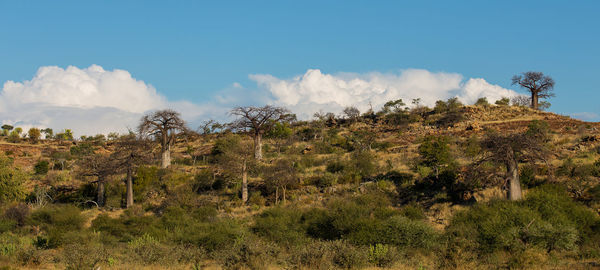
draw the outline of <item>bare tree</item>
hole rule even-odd
[[[178,135],[186,130],[185,122],[181,118],[179,112],[168,109],[166,110],[160,110],[143,116],[138,127],[139,134],[143,136],[151,136],[160,142],[161,148],[161,168],[167,168],[171,163],[171,158],[170,153],[171,147],[176,141]]]
[[[79,168],[78,173],[80,176],[84,176],[97,177],[92,183],[97,183],[97,199],[96,203],[100,206],[104,206],[105,202],[105,183],[110,175],[115,174],[116,169],[115,164],[109,156],[100,154],[96,154],[87,156],[79,161]]]
[[[290,121],[296,117],[290,114],[286,108],[267,105],[262,107],[255,107],[251,106],[245,107],[237,107],[229,112],[239,118],[230,124],[233,128],[245,130],[248,129],[251,131],[254,141],[254,157],[258,160],[262,160],[262,136],[272,128],[277,122],[284,121]]]
[[[286,192],[288,188],[292,187],[297,187],[299,183],[299,179],[296,174],[295,163],[294,161],[285,159],[278,159],[272,166],[268,167],[265,174],[266,178],[266,182],[271,188],[274,187],[275,189],[275,202],[278,203],[279,201],[280,196],[284,205],[286,202]],[[279,192],[281,189],[281,195]]]
[[[531,108],[538,110],[538,102],[539,98],[548,98],[554,96],[553,89],[555,84],[554,80],[550,77],[545,75],[541,72],[537,72],[529,71],[512,77],[512,84],[521,86],[529,91],[531,95]]]
[[[482,147],[486,155],[482,161],[490,161],[503,164],[506,168],[505,182],[508,186],[507,198],[511,200],[518,200],[522,199],[522,192],[518,169],[518,165],[519,161],[523,161],[532,162],[540,160],[547,162],[547,158],[550,154],[546,144],[548,140],[547,129],[544,125],[539,122],[533,122],[527,132],[505,135],[494,132],[489,134],[482,142]]]
[[[135,169],[139,166],[152,161],[151,145],[149,141],[143,138],[139,138],[132,134],[121,137],[117,140],[115,150],[110,157],[116,163],[115,166],[120,172],[124,171],[126,174],[126,208],[130,208],[134,204],[133,193],[133,174]]]

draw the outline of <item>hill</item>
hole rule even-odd
[[[279,123],[274,131],[266,133],[262,161],[252,159],[252,134],[224,129],[204,134],[191,133],[179,138],[171,150],[173,164],[167,169],[158,168],[154,161],[135,168],[133,185],[136,206],[125,210],[125,171],[117,170],[107,174],[105,187],[106,205],[99,207],[97,199],[98,178],[81,173],[90,165],[84,161],[94,156],[113,157],[121,139],[95,136],[74,140],[42,140],[36,143],[23,139],[19,142],[0,141],[5,175],[18,175],[23,182],[15,198],[1,202],[4,214],[0,219],[0,263],[8,267],[85,268],[101,265],[113,269],[149,268],[191,268],[316,269],[367,267],[404,269],[423,268],[587,268],[600,266],[600,123],[583,122],[569,117],[522,107],[489,105],[469,106],[458,105],[449,100],[431,108],[421,107],[365,113],[355,117],[324,117],[314,120]],[[516,154],[520,181],[525,199],[513,202],[506,200],[506,167],[492,159],[484,141],[491,136],[507,138],[512,134],[529,134],[534,131],[544,135],[538,142],[545,152],[535,159],[526,149]],[[247,168],[249,201],[241,201],[243,168]]]

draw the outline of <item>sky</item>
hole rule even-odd
[[[180,111],[193,128],[206,119],[228,120],[228,110],[235,106],[271,104],[288,107],[302,118],[310,118],[314,112],[321,110],[339,113],[345,106],[355,106],[363,111],[371,107],[378,108],[387,100],[421,98],[425,104],[433,104],[435,100],[458,97],[466,104],[484,96],[491,100],[526,93],[510,83],[512,75],[527,71],[540,71],[554,78],[556,97],[549,100],[552,104],[550,111],[588,121],[600,121],[600,90],[596,79],[600,72],[600,2],[596,1],[199,1],[22,1],[0,0],[0,122],[27,127],[72,128],[76,134],[91,134],[134,129],[142,114],[157,109],[170,108]]]

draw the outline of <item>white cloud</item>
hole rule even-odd
[[[125,131],[129,128],[135,128],[135,124],[143,113],[149,110],[168,107],[169,103],[165,98],[157,93],[155,88],[144,82],[133,78],[128,71],[116,69],[108,72],[98,65],[93,65],[87,68],[81,69],[70,65],[65,69],[54,66],[40,67],[32,79],[21,82],[8,81],[4,83],[0,98],[0,120],[4,123],[9,123],[25,127],[50,127],[56,130],[71,128],[77,134],[87,134],[106,133],[112,131]]]
[[[0,122],[23,127],[50,127],[57,131],[67,128],[72,129],[77,136],[113,132],[124,132],[128,129],[134,129],[143,113],[156,109],[171,108],[180,112],[193,129],[200,121],[210,118],[227,120],[229,110],[235,106],[274,104],[288,107],[301,118],[307,119],[320,110],[339,113],[346,106],[356,106],[362,111],[368,109],[370,104],[376,109],[389,100],[401,98],[408,104],[412,98],[420,97],[425,105],[432,105],[437,100],[458,96],[463,102],[470,103],[485,95],[491,102],[503,96],[515,96],[516,92],[488,83],[482,79],[469,79],[465,82],[459,73],[433,73],[426,70],[410,69],[395,73],[381,73],[375,72],[363,74],[350,73],[324,74],[319,70],[311,69],[304,74],[290,79],[282,79],[269,75],[249,75],[250,79],[256,81],[259,89],[250,89],[237,82],[215,93],[211,100],[202,104],[197,104],[187,101],[169,101],[150,85],[132,77],[128,71],[117,69],[110,71],[96,65],[81,69],[71,66],[64,69],[56,66],[41,67],[31,80],[19,82],[6,81],[0,93]]]
[[[457,97],[464,103],[471,104],[481,97],[487,97],[491,103],[502,97],[511,97],[519,94],[514,91],[490,84],[481,78],[472,78],[464,82],[461,74],[440,72],[435,73],[419,69],[412,69],[404,70],[398,73],[383,73],[375,72],[363,74],[350,73],[330,74],[323,74],[319,69],[309,69],[305,74],[289,79],[282,79],[266,74],[249,75],[250,79],[256,81],[259,86],[269,91],[272,96],[271,103],[286,106],[303,118],[308,118],[315,112],[319,110],[339,112],[346,106],[357,106],[362,112],[372,106],[376,109],[381,107],[387,101],[402,98],[407,104],[414,98],[421,98],[423,104],[432,105],[438,100],[443,100],[453,97]]]
[[[585,121],[596,121],[600,120],[600,115],[596,113],[592,112],[576,112],[578,113],[573,113],[570,115],[574,118]]]

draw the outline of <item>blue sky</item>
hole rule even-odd
[[[20,82],[32,79],[40,67],[50,66],[86,68],[94,64],[107,70],[120,69],[128,71],[133,77],[155,87],[159,94],[170,100],[185,100],[201,106],[237,81],[248,92],[261,86],[248,77],[252,74],[267,74],[283,80],[303,75],[310,69],[317,69],[324,74],[354,73],[365,74],[372,72],[393,73],[408,69],[460,74],[465,78],[482,78],[491,84],[511,89],[510,78],[517,73],[531,70],[542,71],[556,80],[556,98],[552,99],[551,111],[564,114],[588,113],[588,120],[600,121],[599,89],[596,78],[600,72],[600,1],[433,1],[291,1],[1,1],[0,7],[0,84],[10,80]]]

